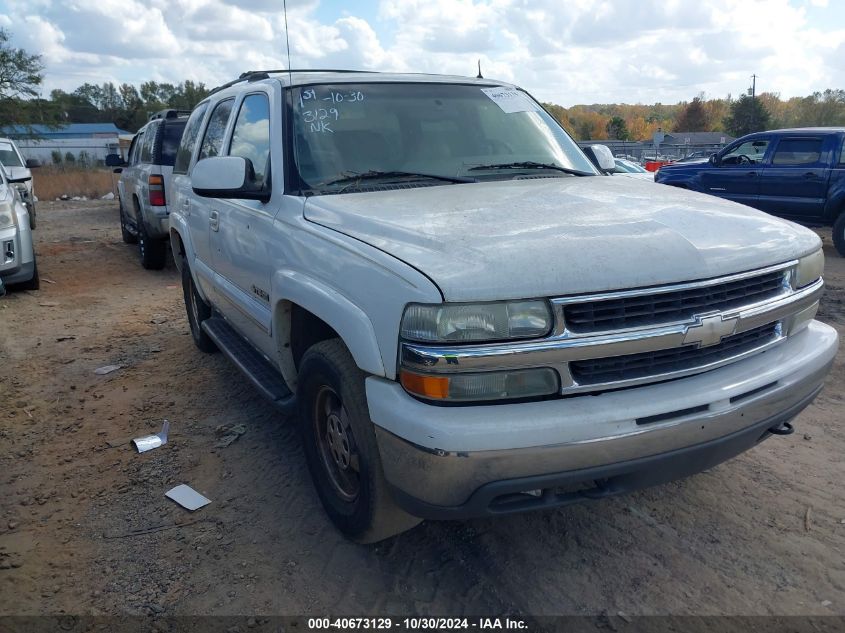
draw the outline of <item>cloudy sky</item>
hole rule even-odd
[[[709,96],[737,95],[749,86],[751,73],[759,75],[758,91],[778,92],[785,98],[831,87],[845,88],[845,2],[837,0],[360,0],[351,3],[328,0],[287,0],[293,68],[352,68],[475,75],[477,58],[485,75],[519,84],[540,99],[566,105],[601,102],[674,103],[704,92]],[[0,26],[12,32],[13,44],[43,55],[46,64],[45,93],[54,88],[70,90],[83,83],[200,80],[211,86],[227,81],[245,70],[286,67],[282,0],[0,0]]]

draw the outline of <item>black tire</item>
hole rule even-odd
[[[422,520],[406,513],[393,502],[385,481],[372,422],[369,417],[364,385],[364,375],[343,343],[337,338],[315,344],[306,351],[300,364],[297,393],[300,432],[309,469],[322,504],[335,526],[349,538],[360,543],[374,543],[414,527]]]
[[[31,231],[36,229],[36,215],[35,204],[34,202],[30,205],[29,212],[29,222]]]
[[[205,353],[216,353],[219,349],[202,328],[201,323],[212,316],[211,308],[207,305],[199,294],[195,286],[186,258],[182,256],[182,280],[183,292],[188,320],[192,337],[196,346]]]
[[[40,290],[40,279],[37,266],[37,261],[34,261],[34,266],[33,275],[31,279],[27,281],[17,284],[16,287],[23,290]]]
[[[832,238],[835,247],[840,256],[845,257],[845,210],[842,210],[833,225],[832,232]]]
[[[161,270],[166,265],[167,243],[165,239],[153,239],[148,236],[144,222],[139,211],[136,215],[137,219],[139,255],[142,267],[148,270]]]
[[[123,208],[122,200],[119,199],[119,213],[121,229],[122,241],[127,244],[136,244],[138,240],[136,235],[130,232],[126,227],[126,220]]]

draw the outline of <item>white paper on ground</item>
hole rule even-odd
[[[142,453],[160,446],[167,443],[167,438],[169,430],[169,422],[166,418],[163,423],[163,427],[160,433],[133,439],[132,441],[135,445],[139,453]]]
[[[95,369],[94,373],[98,375],[105,375],[121,368],[121,365],[109,365]]]
[[[173,500],[190,511],[194,511],[212,502],[211,501],[185,484],[181,484],[166,492],[165,496]]]
[[[511,113],[531,111],[537,111],[538,107],[524,94],[520,91],[512,88],[497,87],[493,88],[483,88],[480,90],[502,109],[506,113]]]

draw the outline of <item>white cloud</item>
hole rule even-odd
[[[712,0],[704,4],[678,0],[566,0],[384,0],[377,6],[351,5],[333,15],[316,0],[287,0],[293,67],[336,67],[474,75],[480,58],[484,75],[518,83],[542,99],[566,105],[600,102],[673,102],[688,99],[702,91],[712,96],[742,93],[754,72],[759,76],[758,89],[787,97],[841,85],[845,74],[840,63],[845,42],[843,6],[821,0]],[[43,54],[47,67],[46,88],[72,89],[85,81],[202,81],[214,86],[246,70],[287,66],[281,0],[7,0],[0,12],[0,24],[8,24],[18,45]]]

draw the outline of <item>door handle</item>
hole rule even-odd
[[[749,177],[753,177],[757,176],[757,172],[755,171],[751,171],[746,174]]]
[[[804,178],[811,179],[817,178],[818,177],[816,173],[814,172],[807,172],[804,174]]]
[[[211,210],[209,217],[209,221],[210,229],[215,232],[219,230],[219,213],[215,210]]]

